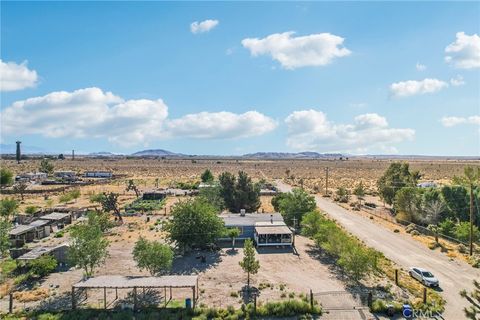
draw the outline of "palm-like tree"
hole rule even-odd
[[[423,209],[426,214],[424,221],[429,224],[430,229],[435,233],[435,241],[438,245],[439,240],[438,239],[439,228],[438,224],[441,219],[441,215],[445,212],[446,208],[444,203],[438,199],[437,200],[433,200],[429,202],[425,205]]]

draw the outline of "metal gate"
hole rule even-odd
[[[360,320],[375,319],[369,311],[367,304],[368,302],[368,293],[356,293],[345,291],[329,291],[325,292],[321,292],[313,293],[313,297],[322,307],[323,312],[322,319],[331,319]]]

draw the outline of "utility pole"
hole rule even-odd
[[[473,219],[474,215],[473,211],[473,184],[470,184],[470,226],[469,245],[470,243],[469,252],[470,256],[474,255],[473,254]]]
[[[325,169],[326,178],[325,191],[325,196],[328,196],[328,177],[329,169],[327,166]]]
[[[21,156],[21,149],[20,147],[21,141],[16,141],[16,158],[17,164],[20,164]]]

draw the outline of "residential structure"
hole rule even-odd
[[[261,214],[259,213],[243,213],[239,214],[227,213],[220,215],[220,216],[224,222],[226,228],[238,228],[240,231],[240,235],[236,238],[241,240],[250,239],[255,241],[256,246],[292,246],[293,235],[292,231],[286,226],[280,213]],[[228,240],[226,238],[221,240]]]

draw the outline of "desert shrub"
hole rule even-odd
[[[464,244],[461,244],[457,245],[457,251],[460,253],[465,254],[467,252],[467,248]]]
[[[387,304],[385,300],[379,299],[377,299],[372,302],[372,304],[371,311],[374,313],[382,313],[386,311],[387,309]]]
[[[31,272],[35,275],[41,277],[45,276],[53,272],[56,268],[58,264],[57,260],[52,256],[48,255],[44,255],[28,263],[28,267],[29,267]]]
[[[64,231],[62,230],[60,231],[58,231],[57,234],[56,232],[54,236],[56,237],[54,238],[62,238],[64,235]]]
[[[160,210],[164,207],[165,203],[165,200],[143,200],[140,198],[138,198],[131,203],[125,206],[125,210],[128,211],[156,211]]]
[[[454,236],[454,234],[455,224],[451,218],[448,218],[443,221],[439,223],[439,233],[448,236]]]

